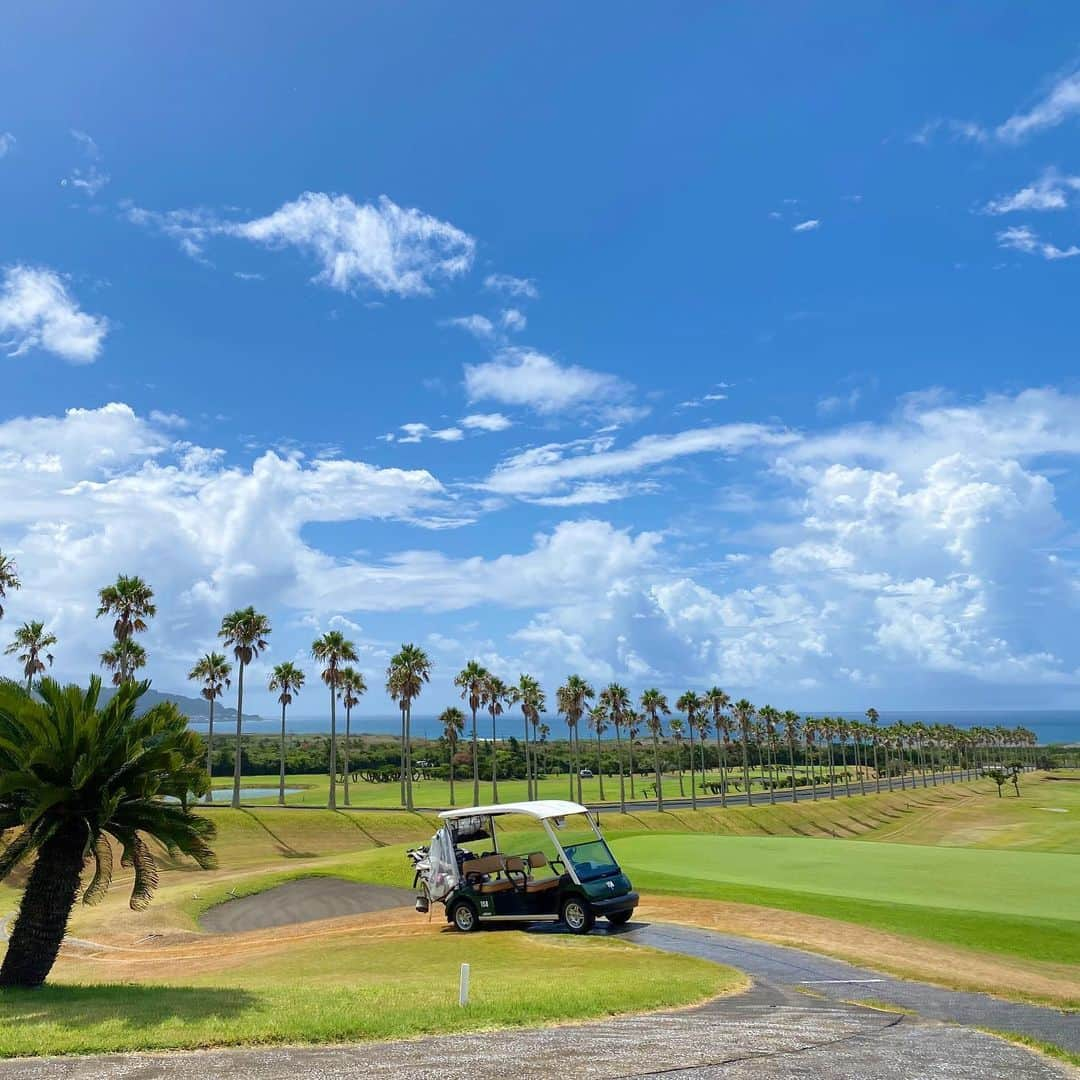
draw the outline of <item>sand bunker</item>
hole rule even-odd
[[[330,877],[314,877],[289,882],[260,893],[227,901],[208,910],[199,921],[203,929],[212,933],[232,933],[411,906],[416,898],[412,891],[398,888],[358,883]]]

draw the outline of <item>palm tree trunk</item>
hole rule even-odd
[[[527,787],[527,799],[531,800],[534,796],[533,794],[532,777],[530,769],[529,742],[529,723],[527,715],[523,717],[524,723],[524,736],[525,758],[526,777]]]
[[[636,797],[635,793],[634,778],[633,745],[633,739],[632,734],[628,739],[629,774],[630,784],[630,790],[631,800],[634,801]]]
[[[775,739],[771,736],[767,736],[767,752],[769,757],[770,795],[770,804],[775,805],[776,800],[775,795],[775,791],[777,783],[777,760]]]
[[[718,768],[720,780],[721,798],[721,807],[726,809],[726,746],[725,753],[721,753],[721,732],[719,723],[716,723],[715,729],[718,764]]]
[[[859,747],[859,739],[857,735],[854,740],[855,763],[860,785],[860,794],[866,795],[865,779],[862,765],[860,764]]]
[[[600,733],[598,729],[596,733],[597,751],[597,775],[599,782],[599,786],[600,792],[599,797],[601,802],[605,801],[605,792],[604,794]]]
[[[834,758],[832,737],[831,732],[828,738],[828,757],[829,777],[830,799],[835,799],[835,779]]]
[[[574,730],[571,725],[568,729],[567,761],[568,767],[569,800],[574,801],[575,794],[574,789]]]
[[[657,734],[653,733],[654,753],[655,783],[655,790],[658,812],[663,812],[663,800],[659,740]]]
[[[329,788],[328,809],[336,810],[337,759],[336,750],[336,685],[331,681],[330,691],[331,726],[329,754],[329,773],[330,783]]]
[[[741,732],[742,760],[744,784],[746,789],[747,801],[748,806],[753,806],[749,768],[749,758],[748,735],[746,724],[740,724]]]
[[[211,697],[209,701],[209,721],[207,745],[207,767],[208,779],[212,785],[213,743],[214,701]],[[212,787],[206,793],[204,801],[208,803],[212,802],[213,796]]]
[[[798,802],[795,760],[795,750],[793,737],[789,736],[788,740],[789,754],[789,762],[791,778],[792,794],[792,800],[794,804]]]
[[[471,707],[472,719],[471,744],[473,783],[473,800],[472,805],[479,805],[479,771],[477,725],[477,708]]]
[[[348,807],[351,805],[350,800],[350,744],[351,722],[351,706],[346,705],[346,721],[344,747],[343,785],[344,805]]]
[[[243,686],[245,665],[242,661],[239,665],[238,682],[238,690],[235,750],[233,791],[232,798],[232,808],[240,808],[241,761],[242,747],[241,741],[242,727]]]
[[[411,731],[411,699],[406,699],[405,720],[405,754],[406,776],[406,808],[411,811],[414,807],[413,792],[413,777]]]
[[[620,795],[620,805],[621,813],[626,814],[625,786],[622,753],[621,750],[621,737],[620,724],[615,724],[619,775]]]
[[[86,827],[80,822],[64,825],[42,845],[30,873],[0,972],[0,987],[34,988],[42,984],[52,968],[65,935],[69,917],[79,889],[86,838]]]
[[[676,740],[677,768],[679,780],[680,792],[680,797],[685,798],[684,774],[681,755],[682,740]]]
[[[878,746],[877,735],[875,734],[872,741],[873,759],[873,765],[875,772],[876,793],[881,793],[881,784],[878,760]]]
[[[577,800],[579,804],[583,802],[581,775],[581,762],[580,741],[576,725],[574,729],[575,765],[574,772],[577,779]]]
[[[451,741],[449,745],[449,775],[450,797],[450,807],[456,806],[454,785],[455,779],[455,765],[454,761],[455,755],[455,743]]]
[[[818,783],[817,767],[812,756],[812,733],[808,733],[806,747],[806,763],[809,770],[812,790],[812,801],[817,801],[818,797],[817,787]]]
[[[399,754],[400,774],[400,803],[402,807],[406,807],[406,753],[405,749],[406,741],[406,715],[404,702],[400,705],[401,713],[400,736]]]
[[[498,803],[499,799],[498,794],[497,761],[497,747],[496,716],[493,710],[491,714],[492,724],[492,741],[491,745],[492,765],[492,799],[493,803]]]
[[[281,723],[279,753],[279,805],[285,805],[285,744],[286,722],[286,705],[283,701],[281,709]]]
[[[697,810],[696,782],[696,768],[694,756],[694,726],[693,719],[689,717],[690,759],[691,783],[691,808]]]

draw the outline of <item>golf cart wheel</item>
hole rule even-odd
[[[450,914],[452,922],[457,930],[466,933],[474,932],[479,924],[477,913],[472,904],[467,901],[459,901],[452,909]]]
[[[632,915],[632,911],[624,911],[610,914],[607,918],[610,925],[619,926],[626,924],[630,919]]]
[[[573,934],[588,934],[594,926],[595,916],[588,902],[576,895],[564,900],[561,911],[561,920]]]

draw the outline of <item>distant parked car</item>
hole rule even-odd
[[[579,773],[580,778],[586,779],[591,778],[594,776],[593,772],[587,768],[582,768]]]

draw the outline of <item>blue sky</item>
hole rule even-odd
[[[0,49],[0,327],[6,390],[0,414],[0,548],[17,559],[25,587],[8,600],[5,624],[43,617],[58,635],[57,672],[85,678],[108,634],[93,618],[95,589],[122,571],[142,573],[157,589],[162,611],[148,640],[156,686],[175,689],[227,609],[254,602],[274,619],[272,661],[303,656],[317,631],[342,626],[357,643],[373,687],[396,643],[416,639],[436,661],[430,707],[446,703],[451,674],[474,655],[509,677],[530,669],[553,688],[569,671],[674,691],[719,683],[735,695],[795,708],[1069,706],[1079,701],[1076,455],[1080,452],[1074,295],[1080,250],[1080,14],[1048,20],[1015,5],[670,5],[499,5],[189,4],[177,15],[135,4],[41,4],[10,14]],[[313,689],[298,710],[319,710]]]

